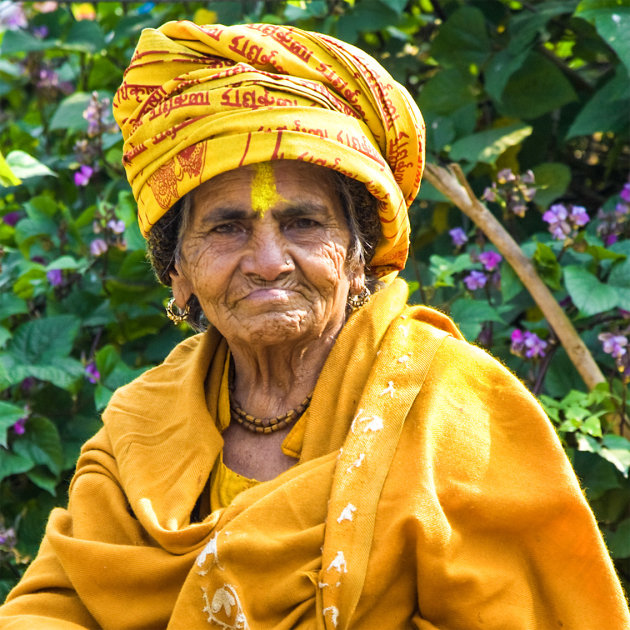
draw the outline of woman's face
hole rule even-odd
[[[330,334],[335,335],[343,325],[347,298],[351,284],[362,284],[363,271],[353,272],[351,278],[345,263],[351,235],[331,175],[327,169],[296,161],[285,160],[242,167],[222,174],[203,184],[193,192],[193,211],[181,244],[181,256],[171,276],[174,294],[179,306],[183,306],[192,293],[196,295],[208,319],[230,343],[266,346],[289,342],[303,343]]]

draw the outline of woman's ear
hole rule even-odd
[[[359,295],[365,287],[365,270],[363,264],[357,269],[355,270],[350,281],[350,295]]]
[[[180,309],[184,309],[189,299],[193,293],[192,285],[182,272],[179,262],[176,262],[174,266],[169,273],[171,280],[172,293],[176,304]]]

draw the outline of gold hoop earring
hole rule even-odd
[[[190,307],[187,302],[183,310],[179,309],[179,308],[175,303],[175,299],[173,296],[169,301],[166,307],[166,312],[167,316],[170,320],[176,324],[179,324],[186,320],[190,312]]]
[[[348,294],[347,305],[349,313],[351,313],[357,310],[363,306],[370,300],[371,294],[368,288],[364,286],[359,294],[356,295]]]

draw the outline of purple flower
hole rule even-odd
[[[487,276],[482,272],[476,270],[472,270],[469,275],[464,278],[464,282],[468,290],[472,291],[484,287],[487,281]]]
[[[24,416],[20,418],[13,424],[12,428],[15,434],[18,435],[23,435],[25,432],[25,426],[28,416]]]
[[[459,227],[449,230],[449,235],[451,236],[453,243],[456,247],[460,247],[464,245],[468,241],[468,237],[462,228]]]
[[[516,175],[509,168],[505,168],[497,173],[497,182],[500,184],[505,184],[509,182],[513,182],[516,181]]]
[[[100,99],[96,91],[92,93],[91,99],[87,107],[83,113],[83,117],[88,123],[87,133],[89,137],[94,137],[106,131],[112,127],[108,120],[110,108],[110,100],[107,98]]]
[[[0,548],[4,548],[5,550],[9,550],[13,548],[17,542],[15,532],[13,528],[3,529],[5,528],[0,527]]]
[[[568,217],[568,210],[564,205],[560,204],[553,204],[543,215],[543,220],[550,224],[560,222],[566,220]]]
[[[587,224],[590,220],[585,208],[581,206],[573,206],[571,210],[570,220],[572,221],[575,226],[581,227]]]
[[[90,251],[93,256],[97,257],[106,252],[108,248],[106,241],[100,238],[98,238],[91,242],[90,247]]]
[[[86,377],[90,383],[95,384],[100,380],[100,374],[98,370],[94,361],[90,361],[85,368],[85,373]]]
[[[49,30],[47,26],[43,25],[42,26],[36,27],[33,28],[33,33],[36,37],[40,39],[44,39],[48,36]]]
[[[611,355],[616,359],[619,359],[627,353],[628,338],[622,335],[611,333],[602,333],[598,335],[598,339],[602,342],[604,352]]]
[[[125,223],[121,220],[111,219],[106,225],[116,234],[122,234],[125,230]]]
[[[50,284],[54,287],[61,285],[63,281],[63,274],[61,269],[52,269],[47,272],[47,278]]]
[[[482,199],[488,201],[493,202],[497,200],[497,191],[495,183],[494,185],[493,183],[492,187],[487,187],[484,191],[482,195]]]
[[[548,343],[540,338],[534,333],[527,331],[524,333],[525,339],[524,341],[525,353],[526,358],[541,358],[545,356],[545,351],[548,345]]]
[[[80,186],[86,186],[89,182],[95,170],[91,167],[86,165],[82,165],[78,171],[74,175],[74,179],[75,185]]]
[[[535,181],[535,176],[532,170],[528,169],[521,177],[521,181],[524,183],[529,184],[533,184]]]
[[[486,251],[479,254],[479,260],[484,266],[487,271],[492,271],[497,268],[499,264],[502,260],[502,256],[498,253],[493,251]]]
[[[47,68],[42,68],[39,72],[38,80],[36,86],[40,89],[56,89],[59,85],[59,75],[54,70]]]
[[[617,218],[621,218],[625,216],[626,214],[630,213],[630,204],[624,203],[618,203],[615,207],[615,214]]]
[[[605,237],[604,242],[606,246],[610,246],[618,241],[618,235],[616,234],[610,234]]]
[[[627,203],[630,203],[630,182],[625,184],[620,193],[620,196],[623,201]]]
[[[544,357],[548,343],[530,331],[523,331],[516,329],[512,332],[511,339],[511,344],[510,351],[517,356],[533,359]]]
[[[12,227],[14,227],[17,223],[22,217],[22,212],[16,211],[5,214],[2,218],[4,223]]]
[[[26,16],[21,2],[5,1],[0,2],[0,31],[5,30],[16,30],[26,28],[28,24]]]
[[[555,239],[560,240],[564,240],[573,236],[579,228],[585,225],[590,220],[584,207],[580,206],[566,206],[562,204],[553,204],[543,215],[543,220],[549,224],[549,230]]]

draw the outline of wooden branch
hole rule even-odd
[[[477,199],[459,165],[455,163],[449,165],[448,169],[430,163],[426,165],[425,178],[475,223],[485,234],[512,267],[527,289],[549,323],[588,388],[592,389],[605,379],[594,359],[567,316],[538,275],[532,263],[523,253],[520,247],[485,205]]]

